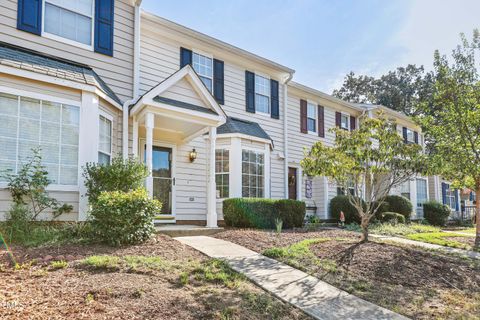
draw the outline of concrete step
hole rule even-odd
[[[158,224],[154,227],[156,228],[156,233],[163,234],[173,237],[197,236],[209,236],[223,231],[224,229],[220,227],[215,228],[211,228],[199,226],[191,225],[170,225]]]

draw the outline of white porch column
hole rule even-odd
[[[216,197],[215,167],[215,161],[216,139],[216,127],[210,127],[209,132],[209,156],[208,161],[209,165],[207,186],[208,190],[207,195],[207,226],[212,228],[217,227]]]
[[[153,142],[153,137],[154,119],[154,115],[151,113],[147,113],[145,117],[146,137],[146,163],[149,173],[149,175],[146,180],[146,187],[150,197],[153,197],[153,178],[152,174]]]
[[[133,117],[133,121],[132,144],[132,153],[133,157],[137,158],[138,156],[138,121],[136,117],[136,116]]]
[[[88,162],[98,162],[99,125],[99,104],[98,97],[92,93],[83,91],[80,112],[80,117],[79,144],[78,156],[79,164],[78,177],[80,198],[79,196],[79,210],[78,221],[86,221],[89,208],[88,199],[85,195],[86,193],[85,180],[82,175],[82,167]]]

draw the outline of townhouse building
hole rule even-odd
[[[329,220],[329,200],[343,191],[325,177],[310,178],[304,175],[299,164],[305,148],[310,148],[317,140],[330,146],[334,141],[334,134],[328,130],[336,126],[349,130],[357,128],[361,114],[375,115],[375,110],[381,109],[397,120],[399,131],[407,142],[422,143],[420,130],[408,117],[379,106],[368,106],[349,103],[293,81],[294,70],[280,64],[142,10],[140,0],[0,0],[0,159],[0,169],[16,172],[34,147],[39,146],[52,183],[48,189],[54,197],[75,207],[71,213],[61,216],[59,220],[84,220],[89,212],[81,168],[88,162],[109,163],[114,156],[135,156],[151,170],[145,184],[150,195],[162,201],[163,207],[157,218],[157,222],[215,226],[222,221],[222,200],[233,197],[288,198],[306,201],[309,213]],[[437,192],[430,179],[420,177],[395,192],[409,197],[418,208],[417,213],[421,217],[421,203]],[[4,181],[0,181],[0,219],[4,217],[12,203]]]

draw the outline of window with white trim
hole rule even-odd
[[[317,112],[317,106],[311,103],[308,103],[307,106],[307,128],[309,132],[316,132]]]
[[[349,130],[350,124],[349,122],[350,116],[346,114],[341,113],[341,120],[340,124],[342,129]]]
[[[229,154],[229,150],[224,149],[216,150],[215,157],[215,166],[216,182],[217,198],[228,198],[229,196]]]
[[[264,153],[250,150],[242,150],[242,197],[263,198],[264,196],[264,180],[265,176],[264,169]]]
[[[407,136],[407,142],[411,143],[415,143],[415,135],[413,130],[407,128],[406,130]]]
[[[100,114],[99,121],[99,137],[98,160],[98,164],[109,164],[111,160],[112,150],[112,121],[101,115]]]
[[[426,179],[422,179],[418,178],[419,179],[416,179],[417,199],[417,207],[420,208],[423,206],[423,202],[424,203],[428,200],[427,191],[427,183]]]
[[[0,93],[0,151],[0,171],[18,172],[23,162],[33,155],[32,149],[40,147],[43,165],[48,173],[48,177],[52,184],[61,185],[77,185],[78,181],[79,111],[79,107],[13,95]]]
[[[192,66],[199,76],[202,81],[210,92],[213,92],[213,62],[212,58],[193,52],[192,62]]]
[[[411,199],[410,190],[410,181],[406,181],[400,185],[400,190],[401,196],[402,196],[408,199]]]
[[[446,184],[446,205],[450,207],[451,209],[455,209],[456,207],[456,200],[455,193],[457,192],[456,189],[450,188],[452,187],[448,184]]]
[[[270,86],[270,79],[263,77],[259,75],[255,74],[255,108],[257,112],[265,113],[270,114],[270,93],[271,95]]]
[[[79,43],[91,47],[93,42],[93,30],[94,26],[93,22],[94,10],[94,0],[44,0],[44,13],[43,32]]]

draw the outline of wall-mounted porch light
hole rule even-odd
[[[195,161],[197,157],[197,153],[195,149],[195,147],[189,154],[189,156],[190,162],[194,162]]]

